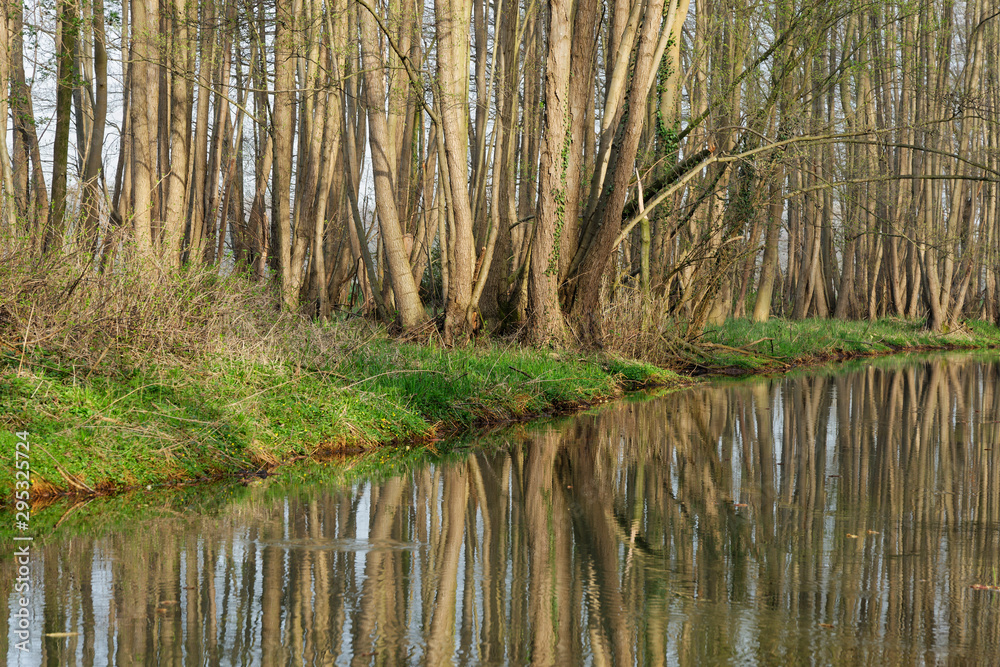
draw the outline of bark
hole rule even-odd
[[[231,74],[233,32],[235,21],[235,4],[227,6],[225,26],[221,33],[218,69],[213,76],[215,83],[213,94],[214,119],[212,126],[212,137],[205,176],[204,197],[204,246],[203,261],[208,264],[218,262],[217,249],[223,245],[225,234],[225,213],[220,214],[220,173],[223,163],[223,149],[231,143],[233,129],[229,108],[229,94]],[[217,230],[217,222],[222,228]]]
[[[83,192],[82,212],[84,217],[82,227],[87,236],[86,246],[92,254],[96,251],[99,231],[99,220],[101,193],[99,178],[101,174],[104,138],[108,105],[108,96],[106,36],[104,21],[104,0],[94,0],[92,10],[93,55],[95,86],[96,90],[93,121],[87,154],[87,160],[82,174]]]
[[[191,59],[188,52],[188,24],[185,0],[173,0],[169,20],[175,44],[170,54],[170,65],[172,72],[170,96],[170,138],[169,170],[166,175],[166,200],[164,208],[164,239],[163,248],[165,259],[170,266],[179,267],[181,263],[181,254],[185,231],[186,213],[184,206],[186,200],[191,117]]]
[[[153,107],[155,114],[155,105],[137,102],[150,100],[157,90],[158,76],[154,60],[156,44],[157,6],[152,0],[133,0],[133,29],[132,33],[133,55],[131,66],[131,94],[130,117],[132,129],[131,146],[132,161],[131,170],[132,217],[135,247],[140,262],[151,262],[153,257],[153,190],[152,179],[155,173],[156,157],[154,131],[155,125],[150,122],[149,107]]]
[[[571,266],[563,302],[582,341],[593,341],[600,337],[595,321],[599,301],[601,280],[621,227],[622,214],[642,130],[644,102],[658,64],[654,57],[658,45],[663,6],[662,0],[653,0],[647,3],[636,50],[635,65],[628,93],[627,108],[636,111],[626,114],[620,126],[608,166],[607,184],[592,214],[586,217],[582,233],[582,241]]]
[[[317,222],[316,199],[324,172],[322,155],[324,135],[327,127],[326,98],[320,70],[318,66],[321,42],[315,31],[322,23],[314,3],[305,3],[303,25],[299,30],[298,65],[300,83],[302,90],[300,108],[300,128],[298,145],[299,167],[296,176],[295,207],[293,219],[293,241],[291,255],[292,284],[294,289],[302,291],[306,281],[305,267],[310,248],[316,243]],[[315,261],[317,256],[313,252],[311,261]],[[327,182],[325,186],[328,192],[329,186]]]
[[[364,8],[359,8],[359,19],[362,41],[362,62],[364,70],[365,100],[370,131],[369,135],[376,196],[376,208],[400,325],[404,330],[413,328],[425,322],[426,318],[413,276],[406,251],[394,194],[394,176],[391,169],[389,154],[392,149],[389,145],[384,103],[385,97],[385,86],[380,67],[381,56],[374,17]]]
[[[436,32],[438,43],[438,80],[440,88],[439,111],[448,177],[444,182],[449,191],[451,223],[454,232],[448,236],[449,288],[445,314],[444,340],[450,344],[461,344],[467,341],[476,327],[476,313],[472,298],[476,251],[474,244],[473,215],[469,192],[467,152],[470,144],[467,110],[468,102],[467,64],[469,60],[468,29],[472,7],[471,0],[443,0],[435,2]]]
[[[292,169],[294,88],[293,17],[290,6],[278,2],[274,44],[275,70],[275,83],[273,125],[274,159],[272,165],[273,192],[272,215],[272,227],[275,231],[278,271],[284,308],[295,311],[298,306],[298,291],[293,282],[291,263],[291,236],[290,183]]]
[[[270,228],[266,213],[265,197],[273,160],[273,144],[270,121],[271,115],[268,101],[264,58],[263,41],[259,34],[263,27],[263,21],[256,23],[258,31],[252,38],[249,62],[251,68],[249,78],[254,88],[254,103],[255,121],[254,125],[255,155],[254,171],[255,177],[254,196],[251,205],[248,225],[251,238],[251,256],[250,261],[257,279],[262,280],[266,273],[271,247]],[[192,231],[195,226],[192,220]],[[207,118],[207,106],[205,112]]]
[[[558,289],[560,237],[565,222],[566,206],[566,176],[571,135],[569,108],[572,31],[571,14],[572,3],[565,0],[550,0],[548,42],[546,57],[544,97],[544,120],[540,166],[539,195],[528,280],[528,339],[538,345],[548,344],[561,348],[567,341],[567,334],[559,305]]]
[[[537,189],[540,125],[539,102],[541,98],[540,85],[540,74],[542,67],[541,32],[542,13],[536,9],[533,13],[529,11],[525,18],[524,97],[518,154],[520,187],[518,195],[517,210],[518,221],[532,224],[519,224],[512,229],[512,239],[516,266],[524,266],[530,246],[530,238],[537,201]]]
[[[497,120],[499,137],[494,140],[493,179],[489,206],[494,243],[486,283],[479,301],[482,314],[494,330],[508,327],[515,320],[510,301],[510,278],[515,258],[511,231],[517,224],[516,180],[517,160],[515,152],[517,137],[516,89],[518,78],[519,49],[518,34],[523,33],[517,4],[505,0],[501,15],[500,42],[496,94]]]
[[[44,246],[47,252],[61,250],[63,240],[67,202],[67,182],[69,139],[73,92],[79,75],[75,60],[75,56],[78,34],[78,23],[77,4],[71,0],[63,0],[58,3],[57,75],[55,121],[55,134],[53,152],[51,211]]]
[[[565,280],[579,240],[579,218],[581,186],[584,175],[583,163],[584,147],[583,137],[594,133],[585,124],[588,102],[593,95],[593,85],[596,67],[596,55],[599,3],[591,0],[578,3],[573,18],[572,31],[574,47],[570,57],[570,79],[566,112],[570,139],[565,158],[565,209],[558,241],[559,247],[559,279]]]
[[[15,182],[22,183],[24,188],[21,198],[27,225],[32,243],[41,242],[48,228],[49,202],[36,127],[31,90],[27,87],[23,53],[23,3],[12,3],[10,19],[11,31],[11,59],[12,75],[10,107],[13,118],[13,127],[15,138],[15,147],[21,146],[22,159],[30,162],[30,168],[25,163],[25,175],[14,174]]]
[[[199,262],[203,259],[205,241],[204,237],[205,221],[205,187],[207,175],[209,116],[215,61],[215,0],[209,0],[200,4],[201,10],[199,41],[200,60],[197,77],[198,89],[193,141],[190,159],[193,163],[190,176],[188,199],[190,214],[188,233],[188,251],[187,258],[189,262]]]
[[[10,157],[8,153],[6,140],[7,134],[8,100],[6,95],[0,93],[0,137],[4,137],[0,144],[0,214],[8,232],[16,235],[18,208],[18,190],[15,186],[14,179],[14,172]],[[11,34],[9,22],[12,18],[5,4],[4,11],[0,17],[0,53],[6,54],[10,52],[10,40]],[[0,81],[5,88],[10,80],[10,61],[0,56]],[[21,161],[24,162],[26,154],[22,149]],[[23,198],[20,207],[24,210]]]
[[[778,265],[778,251],[779,233],[784,206],[781,191],[781,184],[783,180],[783,174],[781,168],[777,167],[772,177],[769,196],[770,200],[767,211],[767,218],[763,256],[761,262],[760,275],[752,318],[754,322],[766,322],[770,317],[772,300]]]

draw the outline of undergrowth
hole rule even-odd
[[[546,353],[492,347],[450,351],[412,344],[398,344],[380,336],[357,349],[340,351],[309,368],[291,364],[262,364],[216,356],[182,366],[144,365],[126,375],[82,377],[44,365],[28,364],[28,371],[10,359],[0,369],[0,440],[12,448],[15,431],[29,431],[33,445],[32,470],[38,492],[72,489],[90,492],[271,467],[281,461],[326,450],[356,450],[380,444],[437,436],[443,431],[477,423],[514,420],[555,408],[610,399],[626,382],[664,381],[668,374],[645,365],[607,358],[551,358]],[[13,481],[7,475],[0,484],[9,488]]]
[[[810,319],[795,321],[773,318],[767,322],[756,323],[746,319],[730,319],[722,326],[709,328],[703,336],[704,345],[713,355],[716,364],[752,370],[772,368],[834,358],[883,354],[903,349],[984,348],[1000,346],[1000,329],[986,322],[970,321],[964,328],[949,334],[934,333],[926,329],[923,322],[886,317],[875,321],[848,321],[833,319]]]

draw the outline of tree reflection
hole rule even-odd
[[[1000,366],[967,359],[940,358],[922,363],[873,365],[858,371],[696,388],[575,418],[452,462],[348,489],[293,490],[277,504],[258,497],[221,517],[168,520],[97,540],[78,538],[45,548],[36,576],[46,633],[79,633],[45,639],[45,661],[54,664],[500,664],[690,664],[802,662],[912,663],[921,660],[990,661],[1000,652],[1000,607],[994,592],[973,590],[971,584],[1000,584]],[[9,563],[5,563],[4,592],[12,599]]]

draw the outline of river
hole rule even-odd
[[[30,647],[19,651],[15,561],[8,554],[0,565],[0,589],[9,608],[1,638],[8,665],[208,664],[423,664],[662,665],[994,663],[1000,654],[1000,364],[994,358],[950,353],[825,367],[783,377],[715,381],[654,397],[635,397],[573,417],[511,429],[390,475],[334,484],[317,464],[253,484],[204,487],[111,501],[100,511],[63,506],[39,530],[30,558]]]

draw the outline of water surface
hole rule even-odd
[[[979,358],[952,355],[876,362],[784,378],[712,383],[645,401],[622,402],[575,418],[509,432],[470,452],[411,467],[394,478],[336,486],[317,477],[267,481],[210,502],[175,503],[141,520],[119,519],[39,536],[31,561],[32,647],[27,654],[17,650],[13,559],[7,555],[0,566],[0,590],[9,606],[1,639],[8,664],[324,664],[612,664],[995,664],[1000,647],[1000,571],[1000,364]]]

